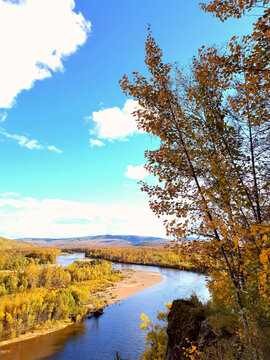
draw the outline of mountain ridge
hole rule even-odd
[[[87,236],[67,238],[40,238],[30,237],[15,239],[22,242],[31,243],[41,247],[46,246],[46,247],[50,246],[59,247],[68,246],[72,247],[101,246],[162,246],[166,244],[169,240],[164,238],[158,237],[143,236],[133,235],[115,235],[108,234],[102,235]]]

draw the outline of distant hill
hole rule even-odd
[[[19,249],[24,249],[36,247],[30,241],[26,243],[22,243],[21,241],[8,239],[1,237],[0,238],[0,251],[6,250]]]
[[[70,238],[63,238],[59,239],[53,238],[21,238],[16,240],[21,242],[30,243],[34,244],[40,247],[79,247],[114,246],[119,246],[117,247],[126,246],[164,246],[169,240],[162,238],[131,235],[99,235],[97,236],[90,236]]]

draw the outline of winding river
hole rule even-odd
[[[78,360],[114,360],[116,350],[125,359],[136,360],[144,350],[145,344],[145,332],[139,330],[141,321],[140,316],[142,312],[148,315],[150,319],[154,320],[159,310],[165,310],[164,304],[178,298],[186,298],[195,292],[201,301],[209,300],[209,295],[206,285],[206,281],[204,276],[196,273],[150,266],[119,264],[113,264],[114,269],[129,269],[151,271],[155,271],[163,275],[163,281],[149,288],[143,290],[121,301],[106,308],[103,315],[98,318],[87,319],[81,323],[72,325],[50,334],[16,343],[1,348],[0,360]],[[57,264],[65,266],[85,256],[83,254],[73,254],[58,257]]]

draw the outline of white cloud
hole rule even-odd
[[[103,142],[97,139],[94,139],[90,138],[89,141],[91,147],[97,146],[100,147],[105,145]]]
[[[0,0],[0,46],[1,50],[0,65],[0,108],[8,108],[12,106],[16,97],[22,90],[31,88],[36,80],[41,80],[52,76],[52,72],[59,71],[63,71],[63,59],[67,56],[75,52],[79,46],[85,42],[91,26],[90,22],[85,20],[81,13],[76,13],[74,10],[75,4],[74,0],[20,0],[16,1],[8,0]]]
[[[165,231],[161,220],[156,217],[148,207],[147,200],[141,206],[111,205],[101,205],[90,203],[69,201],[58,199],[46,199],[41,201],[34,198],[27,197],[23,198],[0,198],[0,235],[11,238],[22,237],[66,237],[103,234],[133,234],[151,236],[165,236]]]
[[[137,132],[143,132],[138,130],[137,124],[135,118],[132,113],[140,108],[137,101],[130,99],[126,101],[126,102],[123,108],[121,109],[117,107],[102,109],[96,112],[93,112],[91,116],[87,118],[94,123],[94,128],[90,129],[90,134],[95,136],[99,139],[105,139],[110,141],[117,140],[127,140],[127,137]]]
[[[20,196],[20,194],[16,192],[8,192],[7,190],[7,192],[0,194],[0,196],[5,198],[10,197],[16,197]]]
[[[64,152],[63,151],[59,149],[55,146],[54,145],[50,145],[46,147],[48,150],[53,151],[60,154],[60,153]]]
[[[12,134],[7,133],[5,130],[1,129],[0,130],[0,134],[1,134],[7,138],[17,141],[18,145],[22,146],[32,150],[34,149],[37,150],[46,150],[53,151],[58,153],[62,153],[62,150],[59,149],[53,145],[43,145],[39,144],[37,140],[34,139],[30,140],[25,136],[22,135]]]
[[[2,123],[6,120],[7,116],[7,114],[4,110],[4,112],[0,112],[0,123]]]
[[[42,146],[38,144],[37,140],[33,139],[34,140],[29,140],[27,137],[15,134],[10,134],[3,130],[1,130],[0,133],[6,137],[14,140],[17,141],[18,145],[23,146],[21,147],[26,147],[30,149],[42,149]]]
[[[126,177],[132,179],[136,179],[141,180],[148,176],[149,176],[149,172],[144,168],[144,165],[136,166],[128,165],[127,168],[127,170],[125,174]]]

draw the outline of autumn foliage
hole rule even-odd
[[[140,107],[135,113],[139,128],[159,138],[161,144],[157,150],[145,152],[148,171],[159,178],[159,185],[142,184],[142,190],[149,194],[150,208],[159,216],[164,215],[168,218],[165,222],[168,235],[174,236],[173,244],[183,257],[199,252],[213,280],[209,287],[224,300],[225,305],[237,310],[241,319],[244,331],[254,359],[258,357],[252,340],[259,330],[250,331],[259,324],[257,316],[269,316],[270,276],[269,258],[270,254],[270,149],[269,94],[270,67],[269,14],[268,1],[214,1],[201,7],[223,20],[230,16],[239,17],[256,5],[265,6],[262,16],[257,19],[252,33],[241,38],[233,37],[226,48],[221,51],[214,46],[207,49],[201,47],[188,72],[164,63],[162,51],[156,43],[150,30],[147,38],[145,63],[149,72],[149,79],[134,71],[130,80],[125,74],[120,82],[123,92],[138,101]],[[206,241],[192,240],[178,245],[181,240],[191,236],[203,237]]]
[[[269,5],[269,0],[212,0],[209,4],[203,3],[200,4],[202,9],[206,12],[212,13],[222,21],[226,20],[230,17],[240,18],[248,12],[255,8],[256,9],[267,8],[268,3]]]
[[[203,262],[199,254],[193,254],[191,260],[191,257],[180,258],[179,254],[174,252],[170,249],[159,248],[137,247],[115,248],[117,247],[106,248],[101,247],[97,248],[88,248],[84,249],[86,256],[91,258],[108,260],[114,262],[119,262],[143,265],[149,265],[172,268],[180,269],[185,270],[202,272],[205,270],[202,266]]]
[[[9,339],[41,327],[49,327],[59,322],[79,321],[90,311],[102,308],[107,304],[105,298],[101,298],[97,293],[103,288],[109,286],[121,279],[120,272],[111,269],[110,263],[101,260],[85,263],[74,263],[65,268],[61,266],[54,265],[55,254],[59,253],[59,249],[37,249],[32,252],[25,254],[18,252],[2,253],[0,257],[0,340]]]

